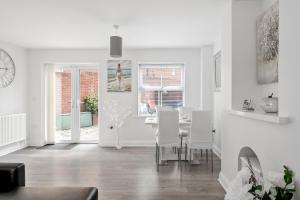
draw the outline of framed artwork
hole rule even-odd
[[[214,59],[214,83],[215,91],[220,91],[221,89],[221,51],[219,51],[219,52],[215,54]]]
[[[278,1],[274,4],[257,18],[257,77],[257,82],[260,84],[267,84],[271,83],[278,82],[278,74],[279,40],[279,3]]]
[[[132,61],[130,60],[108,60],[107,63],[108,68],[107,69],[108,76],[107,79],[107,91],[110,92],[131,92],[132,88]]]

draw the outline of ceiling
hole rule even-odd
[[[124,47],[131,48],[189,47],[197,47],[207,44],[212,44],[217,38],[219,32],[221,14],[222,0],[23,0],[0,0],[0,40],[29,48],[105,48],[109,46],[109,36],[114,33],[112,24],[119,24],[120,28],[118,32],[123,38],[124,42]]]

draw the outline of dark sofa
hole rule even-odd
[[[98,200],[98,192],[97,188],[91,187],[25,187],[25,165],[21,163],[0,163],[0,199],[3,200]]]

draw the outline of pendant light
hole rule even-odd
[[[110,37],[110,56],[115,58],[119,58],[122,57],[122,37],[118,36],[117,35],[117,31],[119,27],[119,25],[115,25],[113,26],[115,30],[115,35]]]

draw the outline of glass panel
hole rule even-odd
[[[182,107],[183,105],[183,92],[181,91],[164,91],[166,92],[162,92],[162,106],[165,106],[175,108]]]
[[[149,91],[141,90],[139,94],[139,110],[140,114],[146,115],[147,114],[155,114],[156,112],[156,108],[159,104],[160,105],[159,99],[161,98],[159,96],[160,92],[158,91]]]
[[[161,87],[161,69],[159,68],[150,68],[146,67],[148,68],[142,68],[140,69],[141,85],[143,87]]]
[[[184,69],[183,65],[175,65],[172,64],[168,65],[140,65],[140,71],[139,75],[140,80],[139,91],[139,114],[144,115],[151,114],[155,114],[155,108],[158,106],[166,106],[175,108],[183,106],[183,98],[184,74]]]
[[[182,69],[180,68],[166,68],[162,69],[162,82],[163,87],[170,87],[174,86],[181,87],[182,71]]]
[[[55,140],[58,141],[66,141],[71,140],[72,126],[72,78],[72,74],[70,69],[60,69],[55,72],[55,76],[56,104],[56,129]]]
[[[97,141],[99,138],[98,113],[98,88],[99,84],[98,77],[98,70],[96,69],[80,69],[80,140],[83,141]]]

